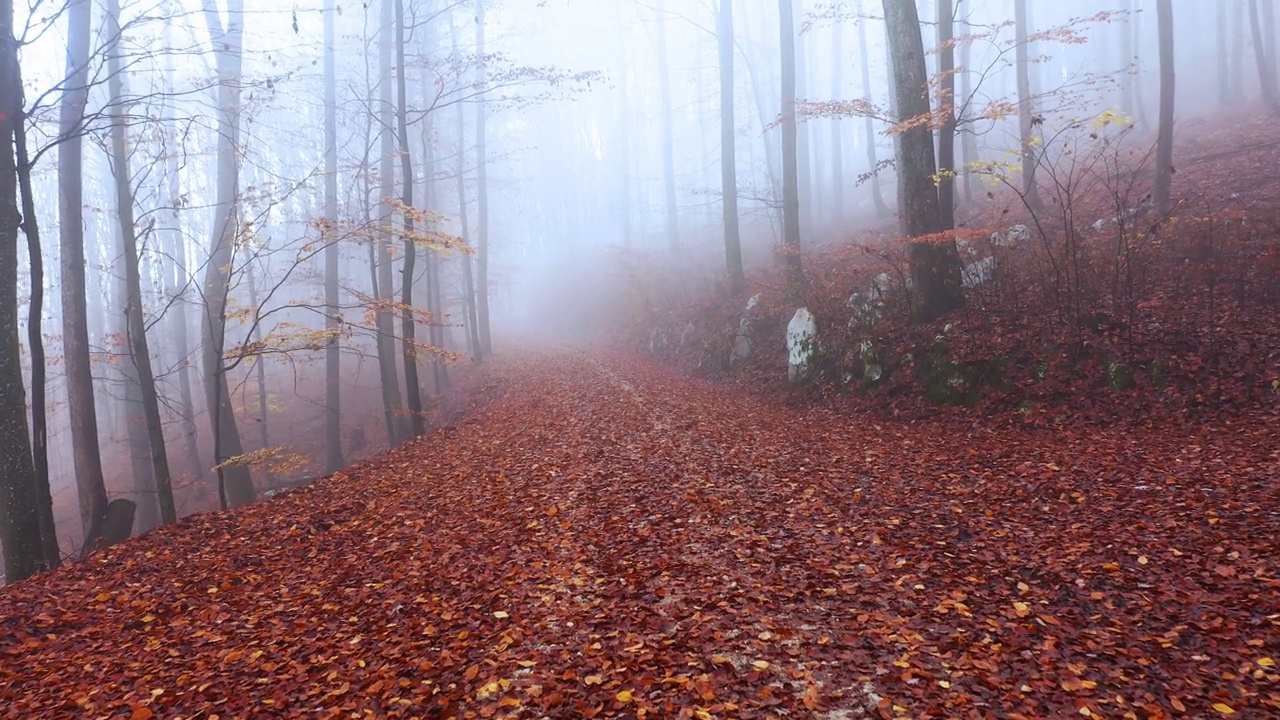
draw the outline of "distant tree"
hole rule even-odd
[[[676,189],[675,173],[673,104],[667,43],[666,10],[665,0],[659,0],[655,8],[656,15],[657,53],[659,68],[659,91],[662,114],[662,146],[663,184],[666,203],[666,226],[667,238],[670,249],[675,250],[680,246],[679,213]]]
[[[717,31],[720,71],[721,166],[722,174],[722,195],[725,251],[727,274],[731,291],[735,293],[743,289],[745,284],[739,226],[736,167],[736,141],[734,115],[734,55],[733,0],[720,0]]]
[[[933,139],[929,121],[931,112],[924,52],[920,24],[914,3],[897,0],[883,0],[894,82],[895,105],[900,123],[894,130],[898,184],[898,209],[901,231],[910,242],[909,261],[914,284],[913,317],[917,322],[928,322],[962,306],[964,301],[960,280],[960,260],[954,241],[937,237],[945,228],[940,219],[938,194],[934,179],[936,169]]]
[[[1249,0],[1250,24],[1258,75],[1260,81],[1262,98],[1269,109],[1274,112],[1280,112],[1280,87],[1277,83],[1275,60],[1274,56],[1269,55],[1264,38],[1264,31],[1259,13],[1259,0]],[[1265,0],[1269,6],[1271,0]]]
[[[831,177],[832,218],[837,228],[844,224],[845,183],[844,172],[843,126],[842,117],[837,116],[831,120],[830,131],[831,158],[832,162]],[[843,41],[844,27],[839,21],[832,24],[832,51],[834,66],[832,70],[831,89],[831,96],[833,100],[843,97],[844,87],[844,67],[845,63]]]
[[[1168,213],[1173,169],[1173,146],[1175,94],[1174,18],[1171,0],[1156,0],[1159,42],[1160,72],[1160,99],[1158,136],[1156,158],[1156,178],[1153,202],[1158,213],[1162,215]]]
[[[875,128],[875,121],[870,114],[866,114],[863,120],[867,158],[873,202],[878,216],[883,217],[889,215],[889,209],[884,199],[878,172],[879,164],[876,146],[878,140]],[[865,0],[858,0],[858,25],[861,80],[864,97],[871,98],[873,90],[870,70],[869,47],[866,29],[868,20],[863,4]]]
[[[492,351],[490,308],[490,227],[487,144],[487,105],[483,97],[488,91],[485,43],[486,18],[485,13],[485,0],[476,0],[476,35],[477,41],[476,92],[479,99],[476,112],[477,201],[476,288],[476,304],[480,357],[488,356]]]
[[[942,122],[938,130],[938,145],[937,179],[939,202],[939,221],[942,228],[953,229],[955,225],[955,145],[957,126],[955,105],[956,101],[955,55],[953,9],[951,0],[936,0],[937,22],[939,96],[938,104]]]
[[[1029,28],[1027,0],[1014,0],[1016,41],[1015,65],[1018,105],[1019,133],[1020,152],[1022,161],[1023,192],[1029,207],[1037,210],[1041,205],[1036,185],[1035,173],[1037,164],[1035,125],[1035,110],[1031,86]]]
[[[800,203],[798,179],[796,92],[796,48],[792,0],[779,0],[781,53],[782,98],[780,119],[782,135],[783,213],[783,245],[789,286],[792,293],[798,293],[805,283],[800,246]]]

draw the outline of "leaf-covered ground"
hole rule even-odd
[[[624,358],[561,354],[501,363],[474,381],[469,410],[458,423],[336,477],[250,508],[191,518],[62,570],[0,591],[0,713],[7,717],[482,717],[813,718],[1280,717],[1280,425],[1274,416],[1243,418],[1233,425],[989,430],[958,415],[924,424],[876,424],[815,409],[802,413]]]

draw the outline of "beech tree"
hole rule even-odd
[[[1157,212],[1162,215],[1168,213],[1173,169],[1173,146],[1175,94],[1174,39],[1174,20],[1171,0],[1157,0],[1157,15],[1159,34],[1160,83],[1160,98],[1156,160],[1156,178],[1153,202]]]
[[[722,197],[726,267],[731,292],[740,292],[745,286],[738,213],[735,119],[734,112],[734,61],[733,0],[720,0],[717,31],[720,71],[720,93]]]
[[[789,286],[792,293],[798,293],[805,283],[800,246],[801,239],[800,203],[798,177],[796,92],[796,50],[793,7],[791,0],[779,0],[781,63],[781,93],[782,97],[780,119],[782,142],[782,179],[783,246]]]
[[[915,288],[913,298],[913,318],[918,322],[929,322],[962,306],[964,301],[960,280],[960,262],[954,240],[939,234],[946,229],[940,216],[938,191],[933,179],[936,172],[933,138],[929,123],[920,120],[931,115],[925,59],[920,26],[914,3],[895,0],[883,0],[894,81],[895,105],[900,125],[895,130],[895,155],[898,178],[898,210],[901,232],[910,240],[909,253],[911,275]]]

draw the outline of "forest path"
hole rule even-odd
[[[1259,422],[1211,435],[1192,428],[982,429],[960,416],[901,426],[789,409],[626,358],[561,353],[498,362],[473,379],[468,412],[455,424],[315,485],[239,511],[197,516],[0,594],[0,717],[647,717],[651,718],[1052,717],[1165,717],[1182,707],[1192,716],[1280,716],[1280,578],[1277,428]]]

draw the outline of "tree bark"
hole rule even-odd
[[[395,109],[393,92],[394,12],[394,0],[382,0],[379,39],[379,80],[378,123],[380,143],[376,269],[376,296],[379,301],[374,320],[377,328],[379,369],[389,445],[397,445],[403,440],[402,397],[399,384],[395,345],[393,315],[391,309],[395,296],[392,280],[391,231],[394,214],[393,208],[396,143],[394,128]]]
[[[64,364],[67,387],[71,437],[85,550],[93,549],[103,532],[108,501],[102,466],[88,335],[85,267],[83,199],[83,141],[81,135],[88,95],[88,70],[91,36],[91,3],[87,0],[75,0],[68,8],[67,80],[60,106],[60,135],[65,139],[58,147],[60,260]]]
[[[944,228],[940,220],[938,193],[933,178],[935,171],[934,143],[928,124],[913,121],[905,130],[900,128],[895,136],[895,153],[898,181],[898,209],[901,231],[910,240],[909,259],[915,290],[913,298],[913,319],[917,322],[930,322],[962,306],[964,301],[960,280],[960,262],[954,240],[935,237]],[[899,122],[904,123],[928,116],[931,112],[920,24],[914,3],[897,0],[883,0]]]
[[[805,284],[800,246],[801,239],[797,144],[796,101],[796,48],[792,0],[779,0],[781,69],[781,108],[780,119],[782,140],[783,192],[783,251],[785,258],[789,291],[793,295],[799,295]]]
[[[341,433],[341,372],[339,272],[339,250],[337,242],[338,197],[336,61],[336,0],[325,0],[323,9],[325,42],[324,61],[325,107],[325,242],[324,257],[325,327],[327,335],[325,350],[326,403],[325,410],[326,468],[329,473],[337,472],[345,466]]]
[[[830,217],[837,231],[841,231],[844,224],[845,180],[844,176],[843,119],[837,116],[831,120],[830,131],[831,159],[831,199],[832,205]],[[845,60],[843,46],[843,26],[839,21],[832,24],[832,50],[834,65],[832,71],[832,84],[831,97],[832,101],[840,101],[844,96],[844,73]]]
[[[736,153],[734,58],[733,9],[733,0],[720,0],[717,32],[720,72],[721,166],[722,175],[721,182],[726,268],[730,291],[735,294],[746,288],[739,229]]]
[[[226,312],[235,255],[235,241],[238,234],[239,167],[243,14],[243,0],[227,0],[227,20],[224,27],[216,0],[202,0],[203,12],[214,49],[217,74],[217,188],[215,202],[214,235],[204,278],[203,361],[206,404],[210,418],[221,503],[225,507],[234,507],[254,502],[255,492],[249,467],[237,462],[226,464],[227,460],[240,457],[244,452],[226,378],[225,357]]]
[[[1175,104],[1174,25],[1172,0],[1156,0],[1159,41],[1160,75],[1160,105],[1156,162],[1156,178],[1153,202],[1158,213],[1163,216],[1169,211],[1173,164],[1173,141]]]
[[[151,466],[149,489],[152,494],[136,499],[145,524],[153,525],[155,512],[158,505],[161,523],[170,524],[177,520],[162,419],[151,359],[142,304],[139,249],[137,243],[130,169],[127,154],[124,96],[124,77],[121,54],[122,37],[119,22],[119,0],[107,0],[107,20],[108,34],[114,44],[109,52],[108,61],[112,127],[111,153],[115,178],[117,207],[121,233],[121,250],[125,264],[126,326],[131,358],[136,372]]]
[[[11,583],[35,575],[45,563],[38,508],[39,498],[32,459],[20,349],[18,299],[18,233],[22,218],[18,205],[17,169],[15,161],[15,140],[23,118],[22,95],[18,63],[18,45],[14,35],[12,0],[0,0],[0,543],[3,547],[6,582]]]
[[[405,391],[409,413],[408,421],[410,436],[415,437],[422,435],[425,429],[416,345],[417,322],[414,311],[413,289],[417,255],[416,230],[414,216],[414,176],[407,121],[407,91],[404,37],[405,16],[403,0],[395,0],[396,79],[398,103],[396,115],[401,167],[401,201],[404,205],[403,220],[404,236],[403,241],[404,259],[403,263],[401,308],[402,324],[402,350],[405,379]]]
[[[41,240],[31,175],[32,169],[26,142],[25,127],[20,123],[15,125],[14,140],[16,151],[18,185],[22,203],[22,229],[27,239],[31,286],[28,321],[28,334],[32,366],[31,386],[33,471],[37,494],[37,506],[43,554],[42,570],[57,568],[62,563],[53,510],[48,455],[47,372],[43,333],[44,286],[45,282]],[[16,86],[22,87],[20,72]]]

